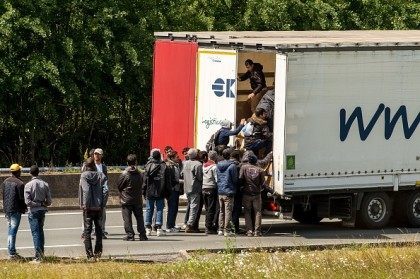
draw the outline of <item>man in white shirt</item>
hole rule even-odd
[[[96,169],[99,173],[103,173],[105,175],[106,179],[104,187],[107,193],[109,192],[108,185],[108,176],[107,169],[106,165],[102,162],[103,154],[103,150],[100,148],[96,148],[94,151],[94,158]],[[104,199],[104,204],[101,223],[102,223],[103,239],[107,239],[108,234],[105,229],[106,217],[106,206],[108,199],[108,193]]]

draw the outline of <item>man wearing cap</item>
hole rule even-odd
[[[109,190],[108,183],[108,177],[107,166],[102,162],[103,154],[103,150],[100,148],[96,148],[94,151],[94,159],[96,168],[99,173],[103,173],[104,174],[106,179],[105,181],[104,190],[106,191],[106,195],[104,197],[104,204],[101,221],[103,234],[103,239],[107,239],[108,234],[105,229],[106,217],[106,207],[109,195],[108,194]]]
[[[219,133],[218,138],[214,140],[218,143],[215,145],[228,145],[230,136],[234,136],[238,135],[246,123],[246,119],[242,119],[239,126],[234,130],[230,130],[232,129],[232,123],[228,120],[223,120],[221,123],[221,129]]]
[[[2,184],[3,192],[3,207],[8,224],[8,251],[10,259],[19,259],[20,257],[16,251],[15,243],[16,241],[16,237],[20,224],[21,216],[26,210],[26,206],[24,198],[24,182],[20,179],[22,167],[18,164],[12,164],[10,167],[11,177],[7,178]]]
[[[42,180],[38,177],[39,171],[38,166],[34,165],[30,167],[30,173],[32,177],[31,181],[26,184],[24,190],[25,203],[28,207],[28,218],[33,240],[35,251],[35,257],[34,262],[40,262],[44,255],[44,244],[45,242],[43,229],[44,225],[45,215],[47,211],[47,207],[52,203],[51,196],[49,186],[46,182]]]

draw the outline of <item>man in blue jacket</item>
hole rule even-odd
[[[230,160],[230,153],[229,149],[223,150],[223,158],[225,159],[217,164],[217,183],[219,199],[220,210],[219,219],[219,228],[218,235],[230,236],[234,234],[232,231],[232,214],[234,202],[234,198],[236,191],[237,179],[238,181],[237,167],[234,162]]]
[[[230,130],[232,129],[232,123],[228,120],[223,120],[221,124],[221,128],[218,135],[217,139],[215,139],[216,146],[221,145],[228,145],[230,140],[230,136],[234,136],[238,135],[246,123],[246,119],[242,119],[239,126],[234,130]]]

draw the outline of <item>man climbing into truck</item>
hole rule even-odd
[[[251,111],[254,113],[258,104],[263,96],[264,96],[268,89],[267,88],[265,76],[263,72],[263,65],[259,63],[255,63],[250,59],[245,60],[245,65],[247,72],[243,75],[238,78],[239,81],[245,81],[249,78],[252,91],[248,96],[248,100],[250,100],[251,104]]]

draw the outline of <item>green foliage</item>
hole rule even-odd
[[[105,149],[108,164],[120,164],[128,152],[135,152],[144,160],[148,149],[150,122],[150,98],[152,75],[153,31],[243,30],[287,30],[420,29],[420,5],[418,1],[402,0],[218,0],[211,1],[199,0],[89,0],[3,0],[0,4],[0,167],[16,161],[25,164],[36,162],[42,165],[63,165],[67,163],[78,164],[82,159],[86,149],[99,146]]]

